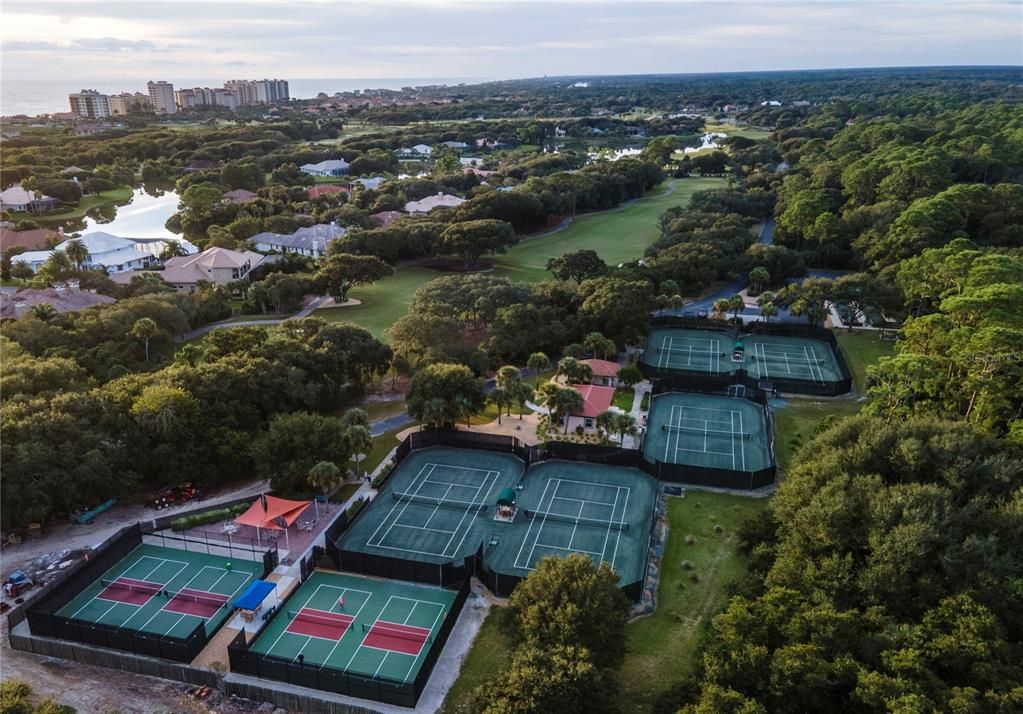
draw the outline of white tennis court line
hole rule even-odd
[[[207,569],[218,570],[223,570],[225,575],[229,572],[222,568],[218,568],[214,566],[203,566],[183,586],[176,589],[179,591],[187,589],[196,578]],[[166,635],[185,617],[196,617],[205,620],[210,619],[196,615],[182,614],[169,628],[162,633]],[[144,623],[138,628],[144,631],[148,624],[159,615],[164,612],[164,608],[162,607]],[[168,585],[175,579],[173,578],[164,585]],[[132,617],[128,617],[122,624],[123,625]],[[177,573],[174,577],[177,578]],[[181,573],[179,569],[178,574]],[[222,575],[220,579],[225,576]],[[133,617],[137,612],[132,615]]]
[[[394,522],[396,522],[408,507],[408,503],[396,502],[388,513],[381,521],[377,528],[367,541],[368,545],[374,545],[373,541],[380,530],[387,522],[391,517],[400,505],[401,509],[383,535],[378,541],[382,543],[389,533]],[[423,466],[413,483],[414,484],[422,477],[414,493],[417,495],[425,483],[425,481],[436,467],[436,464],[428,464]],[[428,466],[430,471],[423,475]],[[404,493],[408,493],[407,489]]]
[[[371,599],[373,595],[366,593],[367,597],[352,618],[345,630],[336,640],[334,645],[328,653],[324,660],[320,665],[321,670],[334,653],[347,632],[353,627],[358,617],[362,610]],[[332,612],[337,603],[336,599],[328,611]],[[347,588],[341,588],[342,592],[341,597],[350,590]],[[305,646],[305,644],[299,653],[300,655]],[[352,591],[355,592],[363,592],[361,591]],[[348,614],[346,613],[337,613],[340,614]],[[338,586],[330,586],[335,588]]]
[[[140,580],[145,580],[155,571],[167,563],[172,563],[186,565],[180,561],[175,561],[148,555],[143,555],[126,568],[122,573],[114,578],[115,581],[121,578],[126,578]],[[83,610],[98,600],[108,601],[114,603],[98,617],[97,623],[118,604],[130,605],[140,609],[141,605],[121,601],[111,600],[101,597],[107,586],[103,586],[101,581],[101,590],[70,616],[72,620]],[[140,578],[134,578],[125,574],[137,565],[147,559],[159,561],[157,565],[150,570],[146,575]],[[128,619],[135,614],[134,612]]]
[[[515,560],[515,567],[525,567],[519,565],[525,545],[528,541],[531,533],[536,522],[535,518],[530,520],[529,526],[527,528],[527,532],[521,544]],[[554,478],[546,482],[543,492],[539,501],[540,504],[543,504],[551,484],[554,483]],[[557,491],[557,487],[555,487],[555,496]],[[536,538],[538,539],[540,533],[538,533]]]
[[[188,567],[188,563],[183,563],[180,561],[165,561],[167,562],[180,563],[181,565],[172,577],[168,581],[163,584],[161,589],[165,588],[178,577],[183,569]],[[119,626],[123,627],[140,612],[142,611],[142,607],[140,604],[135,611],[130,614],[121,622]],[[160,564],[149,573],[155,572],[157,568],[162,567],[163,563]],[[162,607],[155,613],[158,614],[162,611]],[[144,630],[145,626],[144,624],[141,629]],[[155,614],[150,619],[156,616]],[[145,602],[148,604],[149,600]],[[148,624],[149,620],[145,623]]]

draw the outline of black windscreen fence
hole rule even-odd
[[[458,584],[456,598],[441,624],[415,678],[409,681],[401,681],[385,677],[356,673],[326,665],[320,666],[299,663],[294,660],[254,652],[249,649],[244,632],[240,632],[228,645],[228,655],[232,672],[264,678],[319,690],[411,708],[415,706],[446,643],[469,594],[470,585],[467,577]]]

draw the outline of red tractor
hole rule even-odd
[[[203,495],[202,491],[196,487],[190,482],[186,482],[174,487],[168,487],[157,492],[151,495],[148,500],[148,505],[158,510],[162,510],[195,499],[201,499]]]

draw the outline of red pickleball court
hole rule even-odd
[[[100,599],[140,606],[145,604],[163,589],[164,584],[125,577],[119,577],[109,583],[103,583],[107,586],[95,597]]]
[[[173,595],[162,610],[187,615],[191,615],[208,619],[213,617],[228,601],[228,596],[216,593],[185,588]]]
[[[378,620],[370,627],[363,643],[366,646],[384,650],[388,650],[410,655],[418,655],[430,637],[431,629]]]
[[[293,615],[293,619],[285,630],[287,632],[330,640],[340,640],[351,625],[354,618],[346,614],[337,613],[311,608],[303,608]]]

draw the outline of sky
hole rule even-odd
[[[447,78],[702,72],[847,67],[986,64],[1023,65],[1023,0],[984,1],[784,0],[693,2],[542,2],[474,0],[379,2],[375,0],[265,1],[62,2],[2,0],[0,7],[0,78],[24,81],[72,80],[85,87],[90,79],[122,78],[133,83],[150,79],[201,78]]]

